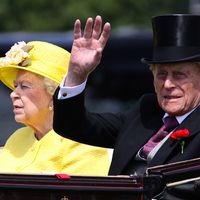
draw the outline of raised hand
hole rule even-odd
[[[81,24],[80,20],[76,20],[74,26],[74,39],[72,48],[71,53],[70,63],[68,71],[67,78],[65,82],[65,85],[70,86],[74,86],[80,84],[87,79],[88,75],[93,71],[100,62],[102,55],[103,50],[106,44],[109,37],[110,31],[111,28],[109,23],[108,22],[104,24],[103,29],[102,28],[102,20],[100,16],[96,16],[94,23],[92,18],[88,18],[86,22],[86,24],[83,33],[81,31]]]

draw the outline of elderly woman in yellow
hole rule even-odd
[[[5,57],[0,59],[0,69],[2,82],[7,86],[13,90],[11,97],[13,104],[13,110],[16,121],[27,126],[22,128],[14,132],[7,141],[0,155],[0,172],[37,173],[64,173],[80,175],[107,175],[110,163],[110,161],[107,149],[81,144],[64,138],[55,133],[52,128],[53,110],[52,96],[56,88],[60,83],[67,69],[70,57],[70,53],[59,47],[50,43],[38,41],[33,41],[28,43],[22,42],[17,43],[7,52]]]

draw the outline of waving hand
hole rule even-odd
[[[93,71],[100,62],[102,55],[103,50],[106,44],[109,37],[110,31],[111,28],[109,23],[108,22],[104,24],[103,29],[102,26],[102,20],[100,16],[96,16],[94,23],[92,18],[88,18],[83,32],[83,34],[81,30],[81,24],[80,20],[76,20],[74,26],[74,39],[72,48],[69,68],[67,78],[65,82],[65,85],[70,86],[74,86],[80,84],[87,79],[88,75]]]

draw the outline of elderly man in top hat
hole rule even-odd
[[[158,16],[152,18],[154,49],[152,59],[143,58],[142,61],[150,66],[154,78],[155,94],[147,94],[142,96],[129,112],[113,114],[114,113],[94,113],[87,110],[84,104],[84,90],[87,79],[89,75],[96,67],[99,64],[103,50],[109,37],[110,29],[110,23],[105,23],[103,27],[101,16],[97,16],[93,22],[93,18],[88,18],[82,35],[81,24],[78,19],[74,25],[74,39],[68,73],[63,82],[54,95],[54,127],[55,131],[65,137],[81,142],[114,149],[109,175],[130,174],[143,174],[148,167],[196,158],[200,156],[200,62],[200,16],[183,14]]]

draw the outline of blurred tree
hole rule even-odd
[[[188,13],[188,0],[169,0],[165,1],[155,0],[103,0],[55,0],[0,0],[0,16],[1,20],[0,29],[1,32],[6,31],[65,31],[73,28],[73,23],[75,19],[79,18],[84,21],[88,16],[94,17],[98,14],[103,16],[104,20],[111,22],[113,28],[125,25],[150,26],[150,17],[155,15],[169,13]]]

